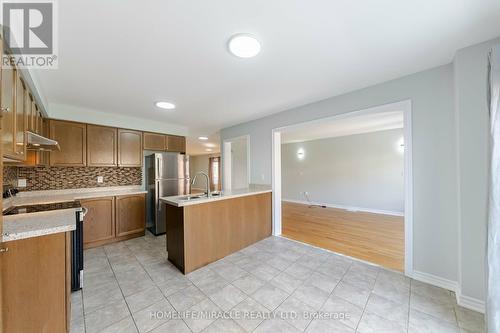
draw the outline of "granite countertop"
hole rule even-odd
[[[271,186],[265,185],[252,185],[248,188],[231,190],[225,190],[221,192],[221,195],[196,199],[188,200],[181,200],[188,195],[175,196],[163,197],[158,198],[164,203],[178,207],[181,207],[206,203],[223,200],[231,199],[241,197],[266,193],[272,192]]]
[[[3,216],[3,229],[2,242],[17,240],[52,234],[57,233],[71,231],[76,229],[76,217],[75,212],[82,209],[80,208],[73,208],[69,209],[57,210],[50,211],[31,213]]]
[[[126,195],[141,194],[148,193],[139,186],[117,186],[115,187],[89,188],[78,189],[58,190],[39,191],[21,192],[15,197],[4,200],[4,210],[12,206],[39,204],[69,201],[90,198],[94,198]]]
[[[76,217],[75,212],[82,208],[73,208],[57,210],[3,216],[3,233],[1,241],[4,242],[46,235],[63,232],[71,231],[76,229]],[[18,206],[42,204],[77,200],[82,199],[125,195],[142,194],[147,193],[139,186],[126,186],[122,187],[110,187],[81,189],[42,191],[21,192],[16,196],[12,198],[4,199],[4,210],[12,206]]]

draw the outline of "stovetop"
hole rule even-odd
[[[3,211],[3,215],[14,215],[19,214],[40,212],[56,210],[76,208],[81,208],[81,205],[79,201],[68,201],[66,202],[61,202],[45,204],[28,205],[20,206],[14,206],[7,209]]]

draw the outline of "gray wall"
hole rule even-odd
[[[487,213],[488,167],[488,153],[489,123],[487,99],[487,65],[488,53],[492,46],[500,43],[500,38],[488,42],[463,49],[457,52],[454,63],[455,71],[455,86],[457,125],[457,133],[459,164],[458,182],[460,191],[459,209],[460,213],[460,266],[462,267],[459,281],[464,295],[484,300],[485,290],[485,257]]]
[[[440,277],[456,281],[458,277],[457,270],[458,253],[457,172],[457,163],[455,133],[455,121],[453,87],[453,66],[450,64],[356,91],[293,109],[221,130],[221,140],[250,134],[251,183],[271,184],[272,129],[298,123],[408,99],[412,99],[412,108],[414,200],[414,269]]]
[[[305,197],[301,193],[307,190],[311,201],[330,205],[362,208],[372,210],[381,210],[399,213],[404,213],[404,155],[397,145],[403,137],[403,129],[396,129],[369,133],[286,144],[282,145],[282,199],[305,201]],[[297,157],[298,149],[303,149],[305,153],[303,160]]]

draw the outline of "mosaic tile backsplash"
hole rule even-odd
[[[19,188],[20,191],[51,190],[101,187],[118,186],[141,185],[142,181],[142,168],[99,167],[4,167],[4,183],[15,182],[17,178],[27,179],[27,188]],[[103,176],[103,183],[97,183],[97,176]]]

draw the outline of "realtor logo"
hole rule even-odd
[[[8,47],[7,54],[2,61],[4,65],[15,65],[19,67],[53,68],[57,67],[56,42],[55,2],[51,0],[40,1],[32,0],[30,2],[16,1],[2,1],[2,18],[3,34],[6,46]]]

